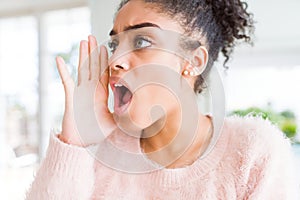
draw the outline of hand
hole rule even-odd
[[[65,111],[62,124],[62,131],[59,137],[64,142],[80,146],[85,146],[99,142],[105,138],[116,126],[112,115],[107,107],[108,95],[108,81],[109,77],[108,64],[108,55],[105,47],[101,46],[100,51],[100,55],[97,46],[97,42],[94,36],[89,36],[88,41],[81,41],[80,46],[80,53],[78,69],[78,82],[76,86],[67,69],[63,59],[61,57],[57,57],[56,61],[58,70],[64,86],[65,96]]]

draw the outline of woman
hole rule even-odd
[[[249,41],[252,27],[252,17],[246,10],[246,4],[237,0],[223,1],[197,0],[199,1],[128,0],[121,2],[110,35],[109,47],[112,54],[109,58],[104,45],[98,52],[96,39],[90,35],[88,41],[81,41],[77,87],[70,77],[61,58],[57,58],[57,65],[64,85],[66,96],[65,111],[61,134],[51,136],[47,154],[27,195],[27,199],[251,199],[292,199],[290,145],[281,132],[267,121],[257,118],[243,118],[235,117],[225,118],[222,129],[218,129],[215,116],[206,115],[197,109],[196,94],[202,92],[205,87],[204,78],[211,70],[220,52],[228,59],[237,40]],[[109,86],[114,94],[114,113],[110,113],[107,104]]]

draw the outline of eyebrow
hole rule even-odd
[[[142,23],[138,24],[125,27],[124,31],[126,31],[136,29],[147,27],[154,27],[161,28],[156,24],[148,22],[144,22],[146,23]],[[111,30],[109,34],[109,36],[112,36],[117,34],[118,33],[114,30]]]

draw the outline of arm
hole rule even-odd
[[[27,192],[26,199],[30,200],[43,199],[78,199],[82,200],[90,198],[93,191],[94,179],[93,158],[85,148],[69,145],[62,142],[53,134],[51,134],[49,145],[45,159],[43,160],[29,191]]]
[[[94,159],[89,153],[88,148],[93,144],[98,143],[105,137],[99,131],[100,124],[102,133],[108,133],[115,125],[112,115],[107,108],[108,88],[108,60],[107,52],[105,47],[101,47],[101,52],[98,51],[97,42],[94,36],[89,36],[89,41],[81,41],[78,70],[78,82],[76,85],[70,75],[62,58],[57,57],[57,67],[63,83],[65,92],[65,110],[62,125],[62,131],[58,138],[52,134],[46,157],[42,163],[34,181],[27,195],[27,199],[78,199],[82,200],[90,198],[94,187]]]

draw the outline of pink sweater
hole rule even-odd
[[[245,199],[266,200],[289,200],[296,199],[296,186],[293,182],[293,168],[290,143],[276,127],[269,122],[259,118],[249,117],[243,118],[235,116],[225,119],[224,126],[215,146],[204,158],[200,158],[191,165],[184,168],[166,169],[140,174],[127,173],[114,170],[98,162],[92,157],[86,149],[62,143],[53,133],[51,137],[46,157],[42,163],[27,195],[27,199],[41,200],[48,199],[76,199],[80,200],[91,199],[173,199],[180,199],[191,200],[195,199],[214,200],[218,199],[223,200]],[[120,139],[131,148],[138,148],[137,139],[128,136]],[[118,137],[110,137],[111,140],[118,140]]]

